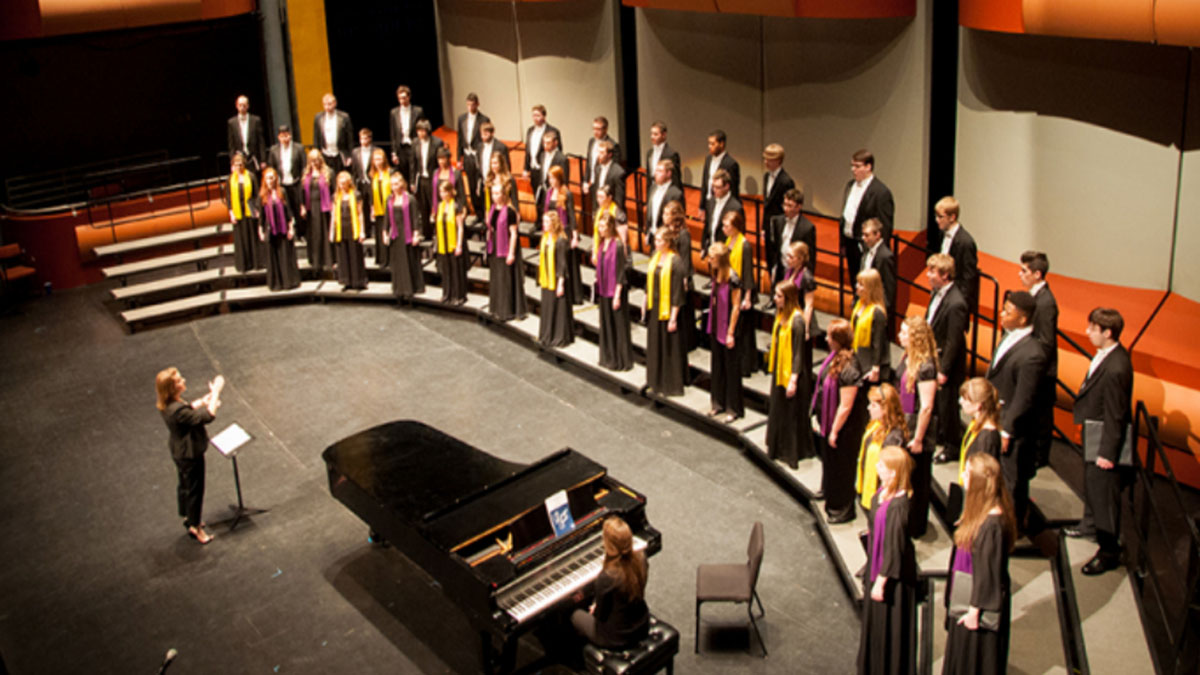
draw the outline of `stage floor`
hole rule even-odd
[[[663,533],[664,550],[652,559],[647,597],[653,612],[681,630],[678,673],[840,673],[853,672],[860,625],[807,513],[736,449],[655,411],[641,397],[628,397],[558,367],[470,318],[376,304],[304,304],[239,312],[127,335],[103,303],[108,288],[98,285],[33,300],[0,320],[0,526],[5,562],[0,569],[0,654],[12,673],[71,672],[152,673],[169,647],[180,651],[169,673],[468,673],[477,671],[477,638],[430,580],[395,551],[369,546],[364,524],[330,496],[320,452],[329,444],[374,424],[405,418],[421,420],[506,459],[528,462],[568,445],[607,466],[612,475],[648,495],[647,519]],[[209,452],[205,515],[218,539],[205,548],[188,539],[175,512],[175,473],[151,385],[157,370],[178,365],[197,397],[218,372],[230,381],[213,432],[236,420],[256,438],[238,459],[247,505],[271,509],[230,531],[221,524],[235,495],[231,464],[215,452]],[[764,521],[766,552],[758,588],[766,609],[764,633],[771,657],[747,654],[744,607],[706,605],[701,654],[693,656],[695,567],[700,562],[744,562],[750,524]],[[540,647],[526,640],[522,663],[533,663]]]

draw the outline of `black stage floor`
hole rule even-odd
[[[682,631],[679,673],[836,673],[853,671],[859,624],[808,515],[735,449],[655,411],[639,398],[621,395],[553,365],[472,319],[376,304],[304,304],[234,313],[127,335],[103,304],[107,291],[98,286],[32,300],[0,320],[0,534],[4,561],[0,571],[0,653],[10,673],[152,673],[169,647],[180,652],[169,673],[466,673],[478,670],[477,639],[436,587],[394,550],[370,547],[363,523],[329,495],[321,452],[328,444],[375,424],[402,418],[418,419],[509,460],[530,461],[569,445],[608,467],[611,474],[648,495],[647,517],[664,535],[664,549],[652,559],[648,598],[652,611]],[[246,503],[271,510],[232,531],[215,524],[216,541],[204,548],[187,538],[175,509],[175,474],[151,385],[156,371],[171,364],[180,367],[196,396],[218,372],[229,380],[214,432],[236,420],[257,439],[239,456]],[[766,553],[758,589],[767,609],[763,628],[771,657],[746,654],[745,608],[707,606],[702,655],[692,655],[695,570],[697,563],[743,561],[750,525],[757,519],[765,523]],[[222,520],[235,496],[232,468],[218,453],[210,452],[205,517],[210,524]],[[526,640],[521,661],[537,673],[538,643]]]

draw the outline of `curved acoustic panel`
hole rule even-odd
[[[1154,21],[1157,41],[1162,44],[1185,46],[1200,46],[1200,8],[1194,0],[1157,0],[1154,7]]]
[[[1154,0],[1024,0],[1023,5],[1024,26],[1027,33],[1056,36],[1153,42],[1155,38],[1154,19]]]
[[[906,17],[916,16],[916,0],[622,0],[623,4],[635,7],[717,13],[726,13],[799,18],[820,18],[853,19]]]
[[[197,21],[254,12],[256,0],[9,0],[0,11],[0,39],[19,39],[123,29],[161,24]]]

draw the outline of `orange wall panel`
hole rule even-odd
[[[1154,7],[1154,22],[1157,41],[1162,44],[1186,46],[1200,46],[1200,8],[1194,0],[1157,0]]]
[[[1026,0],[1023,4],[1023,16],[1026,33],[1070,37],[1154,42],[1154,0]]]
[[[1022,14],[1022,0],[959,0],[959,24],[965,27],[999,32],[1024,33],[1025,29]]]
[[[916,16],[916,0],[621,0],[627,6],[655,9],[676,10],[717,13],[731,13],[764,16],[818,18],[860,19]]]

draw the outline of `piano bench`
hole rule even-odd
[[[622,649],[607,649],[588,644],[584,649],[586,672],[592,675],[633,675],[657,673],[665,668],[667,675],[673,674],[673,660],[679,649],[679,633],[674,627],[652,615],[650,619],[649,635],[635,646]]]

